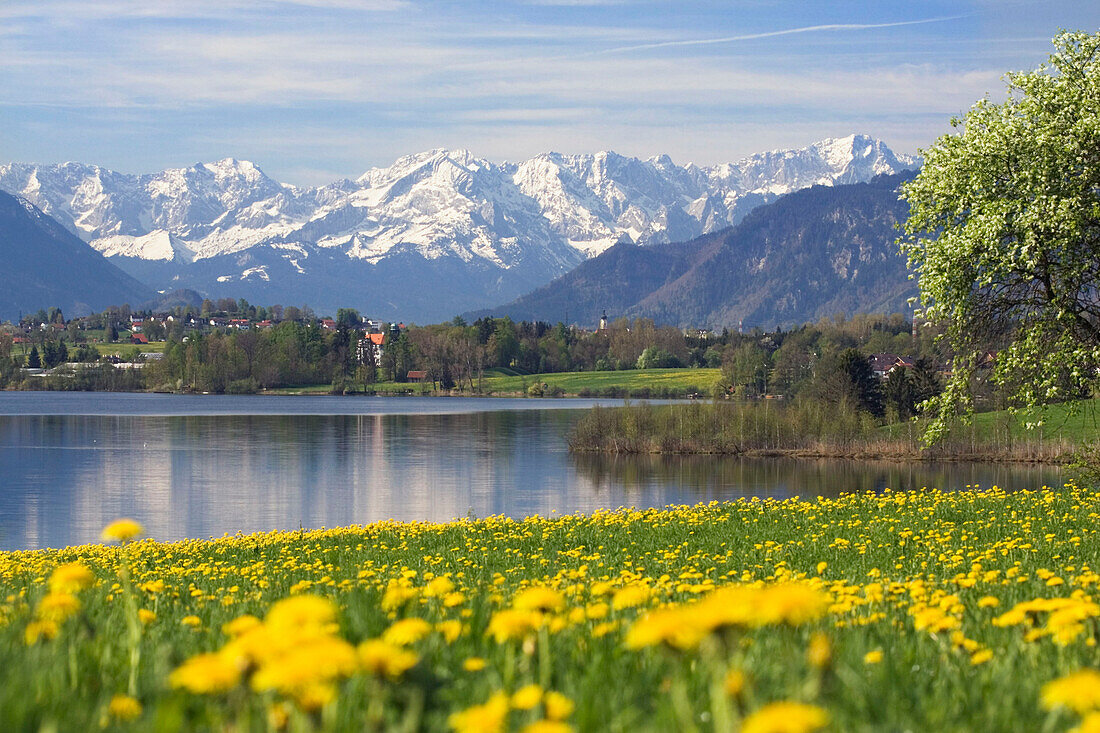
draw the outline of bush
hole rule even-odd
[[[257,381],[253,378],[249,377],[244,379],[236,380],[229,382],[225,388],[225,394],[254,394],[258,392],[259,388]]]

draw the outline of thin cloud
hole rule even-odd
[[[827,31],[865,30],[906,26],[942,22],[965,18],[969,15],[957,15],[917,20],[870,24],[826,24],[716,38],[679,40],[619,47],[595,52],[589,55],[602,55],[674,47],[698,46],[729,43],[797,34]]]

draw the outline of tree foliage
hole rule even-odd
[[[1054,39],[1055,50],[1048,63],[1036,70],[1005,75],[1009,95],[1003,103],[981,100],[961,119],[951,120],[956,132],[942,136],[927,150],[921,174],[902,188],[911,210],[900,245],[918,279],[924,318],[945,323],[954,356],[953,373],[936,405],[938,417],[927,435],[931,441],[940,438],[956,415],[969,416],[973,409],[971,383],[978,368],[994,353],[993,378],[1017,404],[1030,406],[1073,398],[1096,383],[1100,352],[1100,36],[1068,31]]]

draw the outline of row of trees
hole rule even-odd
[[[322,329],[315,323],[286,320],[269,329],[179,333],[169,329],[163,357],[146,365],[144,372],[149,388],[209,392],[243,392],[274,387],[331,382],[337,391],[366,389],[376,382],[405,382],[410,371],[422,371],[437,388],[478,390],[488,369],[530,374],[575,371],[709,366],[722,368],[721,393],[748,398],[767,394],[791,396],[810,390],[830,400],[854,389],[836,375],[844,372],[858,385],[860,378],[852,369],[851,355],[841,358],[845,350],[893,350],[913,356],[925,356],[929,373],[936,355],[930,334],[913,339],[909,322],[900,316],[861,316],[828,320],[789,331],[687,335],[678,328],[659,327],[647,319],[614,321],[606,330],[591,332],[540,322],[515,322],[507,318],[482,318],[469,325],[462,321],[388,331],[381,359],[361,358],[362,318],[352,309],[339,310],[335,330]],[[17,366],[53,367],[66,361],[95,361],[100,354],[89,344],[65,346],[65,332],[45,332],[26,360],[16,356]],[[894,389],[856,401],[881,415],[889,403],[898,415],[908,415],[929,390]],[[11,361],[10,337],[4,360]]]

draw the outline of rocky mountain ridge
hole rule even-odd
[[[372,169],[358,178],[308,189],[275,181],[251,162],[230,159],[137,176],[77,163],[55,165],[11,164],[0,166],[0,189],[26,198],[135,277],[159,289],[187,287],[209,294],[242,296],[258,302],[307,302],[322,309],[350,304],[380,316],[426,321],[513,298],[545,283],[621,241],[650,245],[685,240],[734,225],[756,206],[806,186],[843,184],[916,167],[920,161],[893,153],[884,143],[862,135],[821,141],[806,148],[758,154],[738,162],[709,167],[675,164],[666,155],[643,160],[606,152],[589,155],[541,154],[521,163],[493,163],[466,151],[434,150],[403,157],[389,167]]]
[[[875,176],[870,182],[806,188],[754,209],[739,225],[689,241],[643,247],[623,242],[587,261],[565,275],[508,304],[465,314],[468,321],[484,315],[508,316],[515,320],[569,321],[593,326],[604,311],[611,317],[647,317],[663,324],[720,328],[788,327],[841,313],[872,312],[909,312],[907,300],[915,294],[915,283],[909,280],[905,260],[896,246],[896,225],[907,217],[907,206],[898,196],[898,186],[913,173]]]

